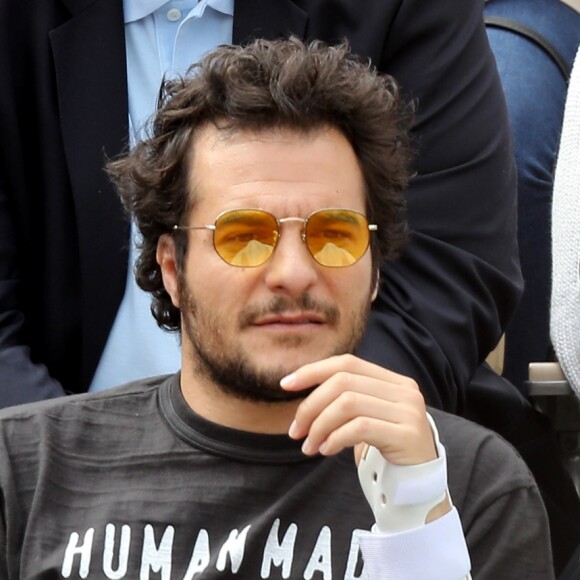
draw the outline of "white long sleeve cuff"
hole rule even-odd
[[[469,577],[470,561],[461,524],[457,510],[453,508],[450,512],[439,518],[418,528],[394,534],[381,533],[374,528],[372,532],[363,532],[359,538],[365,566],[367,580],[461,580]]]

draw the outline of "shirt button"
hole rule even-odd
[[[166,15],[168,20],[173,22],[177,21],[182,18],[181,17],[182,15],[180,10],[176,8],[169,9]]]

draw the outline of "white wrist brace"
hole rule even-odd
[[[396,533],[418,528],[424,526],[427,514],[447,497],[447,473],[445,449],[440,442],[438,432],[431,416],[427,412],[427,417],[430,423],[438,456],[437,459],[419,465],[395,465],[386,460],[376,448],[369,446],[361,460],[358,467],[359,480],[365,496],[374,514],[378,530],[384,533]]]

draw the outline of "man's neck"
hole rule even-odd
[[[208,421],[227,427],[248,432],[267,434],[286,434],[294,418],[300,400],[273,403],[257,402],[238,398],[225,392],[209,381],[197,378],[190,373],[182,371],[181,376],[181,390],[186,401],[193,411]]]

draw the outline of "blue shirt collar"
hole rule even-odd
[[[169,3],[171,0],[123,0],[124,18],[125,24],[139,20],[151,14],[164,5]],[[228,15],[233,16],[234,12],[234,0],[200,0],[200,3],[204,3],[217,11]]]

